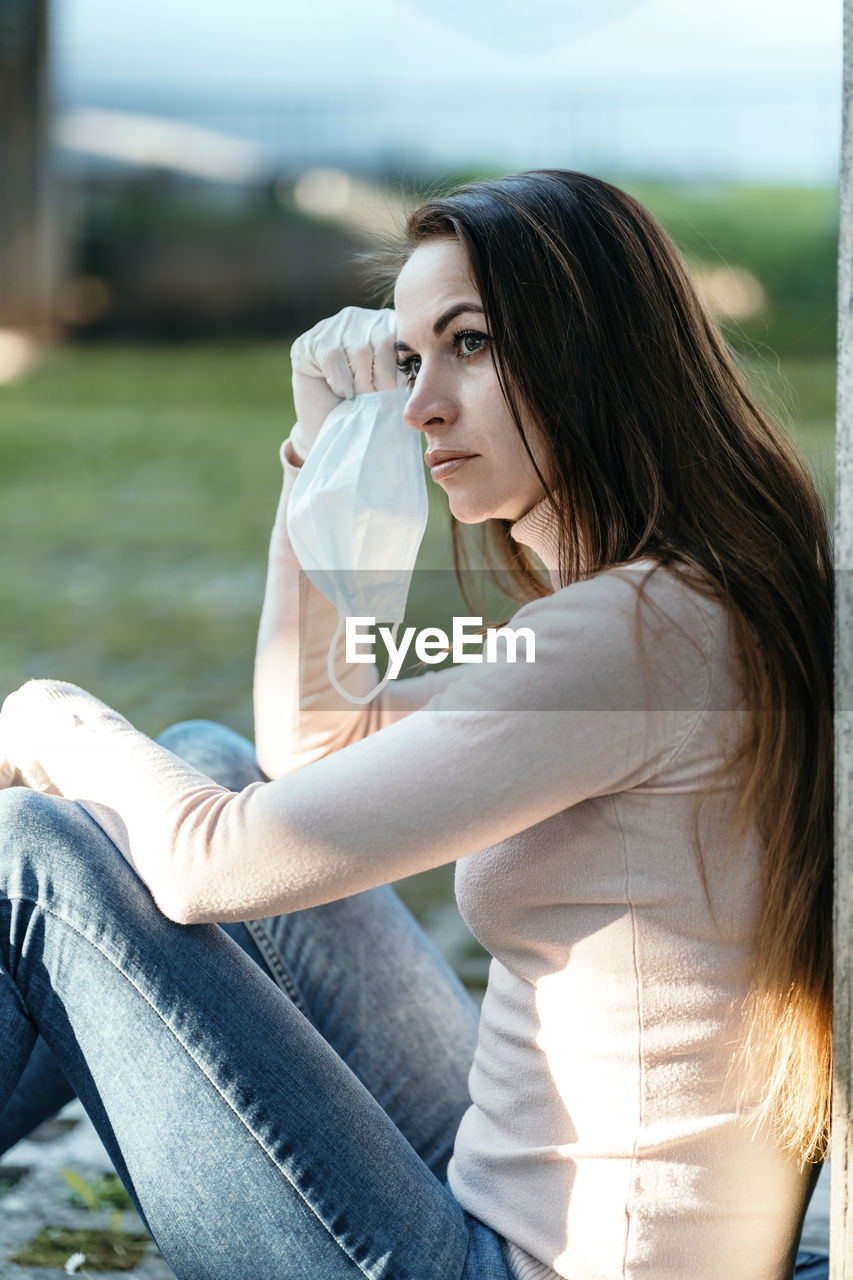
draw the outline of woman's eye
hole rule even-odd
[[[477,355],[486,348],[490,340],[488,335],[477,331],[457,331],[452,336],[451,341],[453,349],[460,358],[467,359]],[[420,356],[413,354],[397,361],[397,367],[403,374],[407,385],[412,387],[423,362]]]
[[[405,376],[406,384],[410,386],[414,383],[415,378],[421,366],[421,361],[419,357],[412,355],[403,360],[397,360],[397,367]]]
[[[454,335],[453,341],[463,359],[475,355],[481,351],[489,342],[488,335],[475,331],[462,331]]]

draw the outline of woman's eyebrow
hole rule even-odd
[[[440,316],[433,325],[433,332],[436,337],[440,337],[449,323],[458,316],[465,313],[475,313],[484,314],[483,308],[475,303],[465,302],[454,306]],[[398,341],[393,344],[396,351],[409,351],[413,350],[409,345],[403,342]]]
[[[451,308],[435,321],[433,328],[433,332],[435,336],[441,336],[444,330],[451,321],[461,314],[469,312],[475,312],[480,314],[484,314],[483,308],[476,304],[468,302],[463,302]]]

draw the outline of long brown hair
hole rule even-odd
[[[764,842],[762,889],[744,1053],[763,1083],[763,1100],[752,1120],[773,1123],[780,1143],[806,1161],[824,1157],[828,1140],[831,1063],[833,742],[833,568],[826,514],[801,455],[788,435],[753,398],[723,337],[699,300],[679,251],[648,211],[626,193],[601,180],[575,172],[544,170],[479,182],[426,201],[410,218],[404,245],[389,265],[396,270],[424,239],[453,235],[463,244],[486,313],[497,376],[523,440],[519,403],[524,404],[545,437],[547,480],[527,451],[560,520],[560,569],[564,583],[643,556],[686,569],[699,589],[726,602],[742,659],[743,689],[751,728],[726,768],[740,770],[743,780],[736,815],[742,835],[757,823]],[[510,520],[493,520],[487,529],[505,566],[519,574],[529,596],[547,593],[527,552],[510,538]],[[452,522],[457,571],[462,553],[458,523]]]

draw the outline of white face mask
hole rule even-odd
[[[297,559],[313,585],[335,606],[340,619],[327,656],[328,676],[334,688],[348,701],[361,704],[371,701],[387,683],[388,675],[366,696],[349,695],[340,685],[334,674],[334,654],[347,617],[368,616],[393,625],[393,639],[404,616],[412,573],[427,523],[428,499],[419,434],[403,422],[402,415],[409,393],[403,388],[366,394],[344,401],[329,414],[292,487],[286,517],[287,531]]]

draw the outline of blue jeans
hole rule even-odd
[[[76,1094],[80,1097],[139,1213],[178,1280],[512,1280],[497,1233],[462,1209],[446,1185],[446,1170],[459,1121],[468,1103],[467,1078],[477,1032],[477,1008],[390,886],[309,910],[246,924],[180,926],[162,916],[133,870],[90,817],[72,801],[15,788],[0,796],[0,1153]],[[238,789],[260,776],[250,743],[220,726],[191,721],[166,732],[161,741],[223,784]]]

